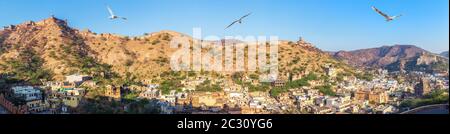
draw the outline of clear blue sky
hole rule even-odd
[[[162,30],[172,30],[192,35],[192,27],[201,27],[204,35],[215,35],[219,36],[232,35],[252,36],[261,35],[275,35],[287,40],[297,40],[301,36],[313,43],[318,47],[326,51],[349,50],[398,44],[412,44],[433,52],[441,52],[449,49],[449,0],[443,0],[1,0],[0,5],[0,25],[17,24],[29,20],[37,21],[48,17],[53,14],[62,19],[68,19],[70,26],[81,29],[88,28],[97,33],[114,33],[133,36],[149,32],[154,32]],[[372,5],[391,15],[404,14],[399,20],[388,23],[371,9]],[[106,8],[107,3],[115,10],[116,14],[129,18],[129,22],[113,21],[107,20],[108,14]],[[244,24],[235,26],[228,30],[223,30],[230,22],[249,12],[254,12],[251,16],[245,20]]]

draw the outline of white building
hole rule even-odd
[[[28,111],[32,113],[39,113],[45,111],[46,108],[48,103],[42,101],[42,94],[41,90],[38,89],[31,86],[16,86],[11,88],[14,95],[14,96],[22,99],[25,101],[28,108]]]
[[[167,95],[162,95],[161,94],[160,99],[167,102],[171,104],[175,104],[177,98],[176,95],[176,90],[171,90],[169,94]]]
[[[314,104],[321,107],[324,106],[324,102],[326,98],[324,97],[318,97],[314,99]]]
[[[157,84],[150,84],[146,87],[149,89],[155,89],[159,88],[159,85]]]
[[[72,83],[80,83],[91,79],[91,77],[86,75],[81,75],[76,74],[72,75],[66,76],[66,81]]]
[[[337,104],[338,102],[337,103],[337,98],[333,97],[329,97],[331,98],[327,98],[325,101],[325,105],[328,106],[333,106]]]
[[[157,89],[147,89],[147,90],[139,95],[140,98],[144,98],[149,99],[159,98],[160,94],[161,96],[161,91]]]
[[[249,107],[251,108],[262,109],[264,107],[260,101],[256,100],[253,100],[249,102]]]
[[[229,93],[229,98],[242,98],[243,97],[243,93],[234,91]]]
[[[11,88],[15,96],[18,97],[23,97],[25,101],[29,101],[42,99],[42,92],[38,89],[33,88],[35,87],[29,86],[16,86]]]

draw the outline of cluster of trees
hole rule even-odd
[[[127,102],[132,102],[136,101],[139,96],[139,92],[133,91],[132,91],[128,92],[128,93],[124,95],[122,99]]]
[[[271,93],[272,96],[278,96],[280,94],[288,91],[288,89],[297,88],[299,88],[303,86],[310,86],[309,81],[316,80],[320,79],[319,78],[316,74],[312,73],[309,74],[301,79],[288,82],[284,87],[277,88],[273,88],[270,93]]]
[[[222,89],[220,85],[218,84],[214,84],[210,82],[212,81],[208,80],[206,80],[201,84],[196,86],[196,91],[203,92],[215,92],[222,91]]]
[[[186,79],[189,76],[196,76],[196,73],[192,71],[188,72],[182,72],[170,71],[166,71],[168,72],[163,72],[159,75],[162,79],[160,85],[160,89],[162,92],[162,94],[169,94],[171,90],[181,91],[181,90],[183,86],[181,83],[181,81]]]
[[[120,78],[118,74],[112,71],[112,66],[107,64],[101,63],[100,64],[97,60],[90,56],[84,53],[84,50],[80,49],[80,45],[73,44],[71,45],[61,45],[61,47],[63,51],[63,57],[67,58],[71,57],[74,59],[65,59],[70,67],[74,67],[78,69],[80,69],[76,71],[82,73],[91,75],[94,79],[95,80],[99,82],[107,82],[105,83],[111,82],[111,78],[112,79]]]
[[[86,87],[88,90],[87,94],[85,98],[85,102],[77,108],[80,113],[103,114],[120,114],[131,113],[140,114],[145,113],[158,114],[159,110],[157,106],[157,100],[137,99],[139,92],[131,91],[127,92],[122,98],[121,101],[110,100],[110,98],[103,96],[105,89],[104,85],[101,88],[93,89]],[[127,106],[127,110],[122,109]]]
[[[49,70],[45,69],[42,67],[43,63],[43,59],[38,55],[36,53],[32,48],[26,48],[22,50],[21,50],[17,58],[13,59],[10,59],[6,61],[7,66],[11,69],[11,74],[12,72],[13,79],[23,80],[30,83],[31,84],[35,85],[40,83],[42,79],[49,80],[53,79],[52,78],[52,74]]]
[[[99,82],[106,82],[106,84],[119,85],[127,86],[134,85],[143,85],[142,82],[138,81],[136,77],[132,74],[130,72],[126,72],[125,75],[126,76],[117,77],[110,79],[109,79],[102,81]]]
[[[431,70],[436,71],[447,70],[449,67],[449,63],[447,62],[441,61],[437,61],[439,62],[432,63],[431,66]]]
[[[332,87],[331,85],[327,84],[328,85],[320,86],[316,87],[316,89],[320,90],[318,91],[326,95],[330,96],[334,96],[337,94],[332,90],[331,86]]]
[[[261,83],[258,85],[253,85],[249,83],[247,83],[247,86],[249,90],[249,92],[253,92],[260,91],[264,92],[270,89],[270,83]]]
[[[126,113],[122,110],[120,102],[113,101],[109,101],[108,98],[99,96],[95,96],[95,98],[92,98],[86,99],[86,103],[85,103],[78,108],[80,113],[93,114],[122,114]]]
[[[366,73],[368,72],[364,73],[360,73],[356,74],[356,78],[368,81],[372,81],[374,77],[372,73]]]
[[[124,111],[128,114],[160,114],[160,107],[158,105],[158,100],[150,100],[145,99],[135,102],[132,103],[128,105],[127,111]]]
[[[241,85],[245,87],[248,87],[250,93],[251,92],[262,91],[264,92],[270,89],[270,83],[259,83],[259,85],[254,85],[249,82],[246,82],[242,81],[242,78],[244,74],[241,72],[237,72],[233,74],[232,73],[232,77],[231,75],[233,82],[234,82],[239,85]],[[255,80],[259,79],[259,75],[255,74],[251,74],[250,73],[249,78]]]
[[[167,80],[163,81],[160,85],[160,89],[162,94],[169,94],[171,90],[174,90],[181,91],[181,87],[182,87],[180,80]]]
[[[163,95],[164,94],[169,94],[171,90],[175,90],[178,92],[180,92],[181,91],[183,86],[181,83],[181,81],[186,79],[188,77],[192,77],[197,75],[197,73],[193,71],[185,72],[168,71],[160,74],[161,78],[163,78],[162,82],[160,84],[160,89]],[[222,89],[220,85],[218,84],[211,84],[213,83],[209,80],[205,80],[203,83],[197,86],[196,87],[196,91],[205,92],[212,92],[221,91]],[[202,72],[200,73],[204,73],[206,72]]]

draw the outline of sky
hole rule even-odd
[[[67,19],[70,26],[79,29],[88,29],[97,33],[112,33],[130,36],[137,36],[163,30],[171,30],[191,35],[194,28],[201,28],[203,36],[217,36],[221,37],[228,36],[277,36],[281,39],[296,41],[300,36],[312,43],[319,48],[326,51],[352,50],[398,44],[405,45],[415,45],[432,52],[438,53],[449,50],[449,0],[0,0],[0,27],[12,24],[19,24],[29,20],[38,21],[53,15],[61,19]],[[397,20],[387,23],[382,16],[371,10],[372,5],[390,15],[404,15]],[[106,5],[110,6],[117,15],[127,17],[129,21],[109,21]],[[233,21],[250,12],[253,14],[245,19],[243,24],[236,25],[227,30],[223,29]]]

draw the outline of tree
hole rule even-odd
[[[374,74],[368,73],[360,73],[359,75],[358,73],[356,77],[359,79],[365,80],[368,81],[372,81],[374,76],[372,75]]]
[[[180,88],[181,84],[180,81],[176,80],[165,80],[167,81],[163,81],[160,85],[161,93],[164,94],[169,94],[171,90],[175,90],[179,88]]]
[[[274,97],[279,95],[280,94],[288,91],[288,89],[297,88],[299,88],[305,86],[310,86],[309,81],[314,80],[318,80],[318,76],[313,73],[311,73],[309,74],[303,78],[298,80],[291,81],[287,83],[286,84],[284,87],[274,88],[270,91],[271,95],[274,96]]]
[[[271,96],[276,97],[280,95],[280,94],[288,91],[287,88],[273,88],[270,92]]]
[[[24,48],[26,49],[20,51],[18,58],[6,61],[13,73],[15,78],[20,80],[24,80],[34,85],[36,84],[40,84],[41,80],[41,79],[50,80],[52,79],[52,75],[50,71],[42,67],[43,63],[43,59],[38,55],[36,53],[32,48]]]
[[[330,96],[334,96],[337,94],[331,89],[331,85],[326,85],[324,86],[320,86],[315,88],[319,90],[319,92],[320,92],[326,95]]]
[[[201,84],[196,86],[196,91],[205,92],[217,92],[222,90],[221,86],[218,84],[212,84],[210,80],[206,80]]]

